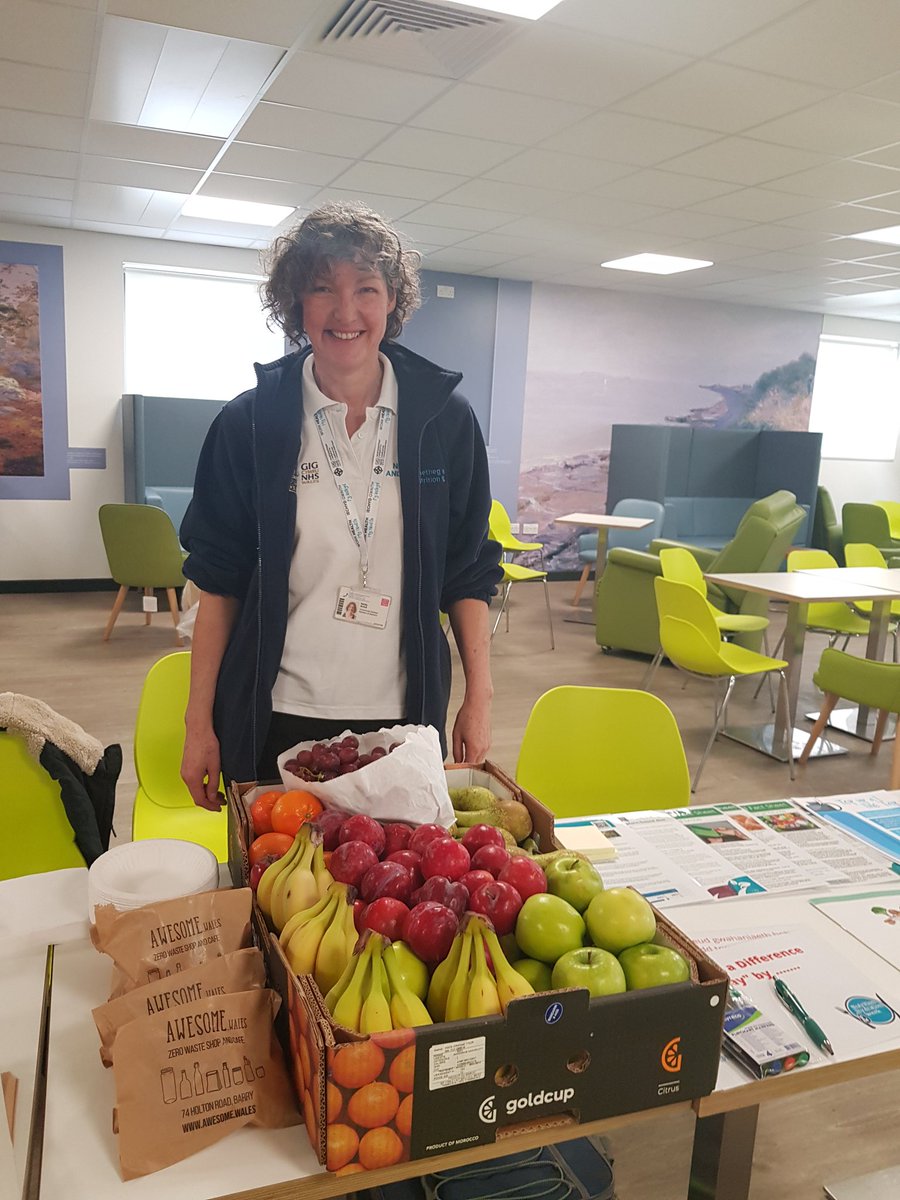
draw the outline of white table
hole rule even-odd
[[[564,619],[568,622],[593,625],[597,587],[606,562],[609,529],[623,529],[640,530],[653,523],[651,518],[641,518],[601,514],[574,512],[555,518],[555,523],[589,527],[597,530],[597,556],[595,570],[594,600],[591,609],[591,615],[581,612],[566,615]]]
[[[723,574],[709,573],[705,578],[721,587],[753,592],[788,602],[787,619],[782,656],[787,663],[788,705],[789,720],[786,724],[780,705],[774,722],[761,726],[728,727],[723,734],[782,761],[788,761],[787,738],[792,738],[794,756],[799,756],[808,739],[808,732],[795,727],[805,632],[805,606],[813,602],[828,602],[870,600],[873,604],[866,654],[868,658],[880,660],[883,656],[892,599],[900,598],[900,586],[895,586],[892,578],[878,588],[859,578],[855,570],[844,568],[822,570]],[[843,748],[832,742],[819,741],[814,749],[813,756],[844,753]],[[861,709],[860,719],[864,726],[868,713]]]

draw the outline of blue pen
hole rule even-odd
[[[801,1025],[816,1046],[830,1055],[835,1055],[832,1046],[827,1036],[819,1025],[812,1019],[798,999],[783,980],[777,977],[773,977],[774,988],[781,1003]]]

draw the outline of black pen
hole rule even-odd
[[[812,1019],[798,999],[783,980],[777,977],[773,977],[774,988],[781,1003],[795,1018],[802,1026],[813,1042],[818,1048],[833,1056],[833,1048],[827,1036],[819,1025]]]

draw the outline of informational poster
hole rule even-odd
[[[841,795],[803,800],[799,804],[819,821],[830,825],[874,848],[897,864],[900,873],[900,792],[877,791],[868,793]]]
[[[811,901],[821,912],[895,967],[900,968],[900,888],[891,890],[873,891],[849,896],[817,898]]]

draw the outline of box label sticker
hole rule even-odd
[[[485,1077],[485,1036],[462,1041],[433,1045],[429,1048],[429,1087],[432,1091],[478,1080]]]

